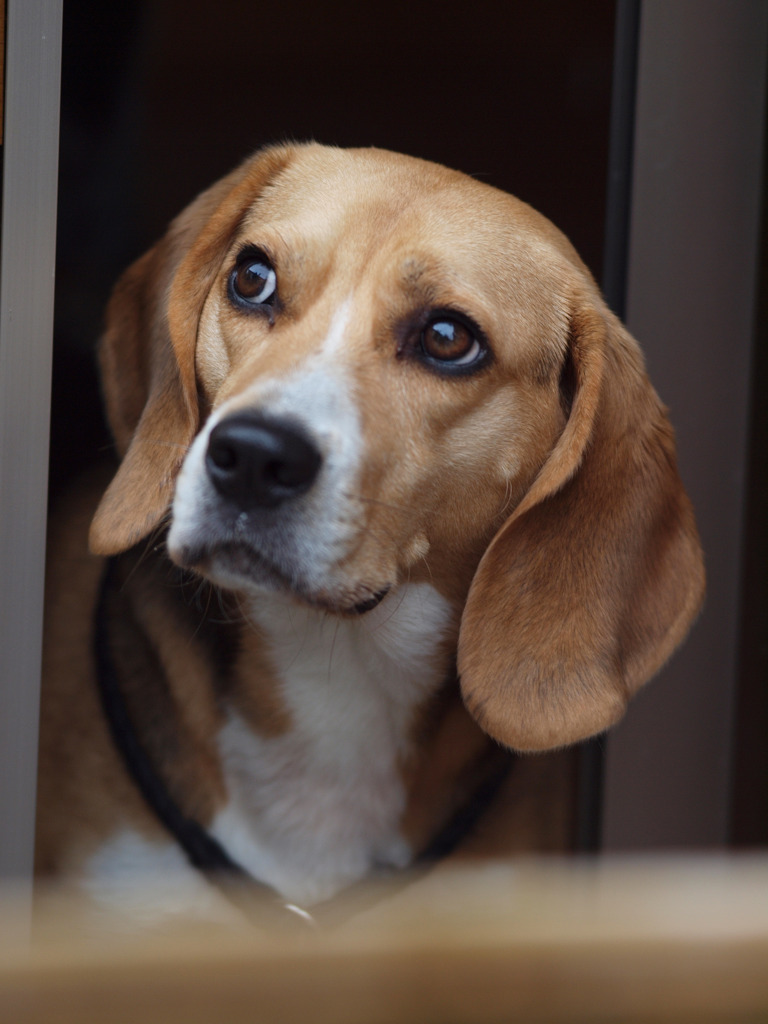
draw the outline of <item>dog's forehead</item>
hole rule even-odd
[[[337,150],[327,147],[308,146],[295,148],[292,157],[271,180],[264,190],[265,198],[277,197],[281,205],[292,202],[295,210],[319,205],[332,215],[335,210],[363,207],[398,212],[418,209],[420,205],[434,203],[438,195],[460,191],[466,200],[471,192],[492,194],[495,190],[480,184],[463,174],[430,162],[382,150]]]
[[[264,223],[290,224],[296,229],[327,244],[345,235],[364,236],[378,245],[404,237],[441,252],[474,253],[492,252],[497,257],[546,249],[573,254],[568,243],[552,224],[526,204],[508,194],[464,174],[429,162],[381,150],[338,150],[322,147],[297,148],[291,161],[254,197],[244,223],[249,226]]]

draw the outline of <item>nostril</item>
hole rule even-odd
[[[214,427],[210,434],[206,456],[207,471],[212,482],[219,494],[240,504],[245,508],[252,506],[273,507],[308,490],[316,480],[322,461],[321,454],[299,425],[292,422],[266,419],[260,415],[243,413],[226,418]]]
[[[232,470],[236,467],[238,459],[236,448],[225,439],[220,438],[209,444],[208,457],[218,470],[226,473]]]

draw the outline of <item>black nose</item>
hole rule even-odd
[[[269,420],[255,413],[239,413],[223,419],[211,430],[206,457],[207,471],[219,494],[245,507],[273,507],[308,490],[316,479],[322,462],[322,455],[297,425],[283,421]]]

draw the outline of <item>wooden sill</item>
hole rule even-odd
[[[377,892],[374,904],[335,928],[293,936],[263,933],[247,925],[178,921],[152,933],[127,929],[116,918],[94,917],[92,908],[59,893],[40,898],[33,943],[24,948],[6,927],[5,947],[0,944],[0,1020],[12,1022],[126,1022],[148,1024],[266,1022],[328,1024],[442,1024],[508,1022],[713,1022],[733,1024],[768,1019],[768,859],[706,857],[693,859],[510,862],[441,870],[393,893]],[[13,920],[7,907],[0,921]]]

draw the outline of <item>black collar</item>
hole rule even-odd
[[[335,915],[328,912],[333,901],[314,908],[311,914],[284,900],[274,888],[253,876],[231,858],[222,845],[197,821],[186,816],[173,798],[138,736],[122,693],[118,669],[112,656],[108,612],[109,596],[120,586],[117,577],[117,558],[109,558],[105,565],[95,612],[93,642],[97,684],[104,712],[114,744],[127,770],[148,806],[184,852],[190,864],[252,917],[262,924],[286,923],[294,925],[298,922],[314,924],[317,920],[332,920]],[[409,878],[452,853],[471,832],[496,795],[509,770],[513,754],[495,761],[491,770],[415,859]]]

